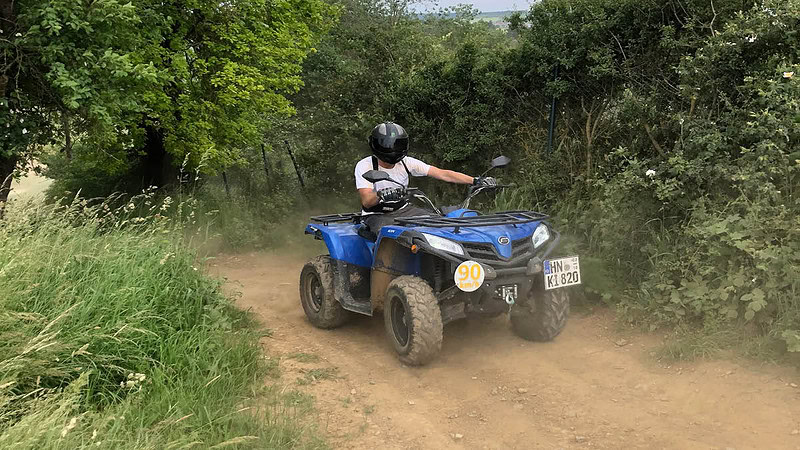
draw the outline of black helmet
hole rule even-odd
[[[386,122],[378,125],[373,129],[369,138],[369,145],[374,155],[379,159],[389,164],[395,164],[404,158],[407,154],[409,143],[409,137],[403,127],[392,122]]]

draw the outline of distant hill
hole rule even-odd
[[[524,13],[524,10],[514,11],[516,10],[507,10],[503,11],[483,12],[477,14],[476,19],[483,19],[504,18],[509,16],[515,12],[519,12]]]
[[[508,23],[504,20],[516,12],[525,13],[525,10],[504,10],[502,11],[498,11],[480,12],[476,15],[474,20],[488,22],[494,26],[503,29],[508,28]],[[418,13],[419,18],[423,19],[428,15],[433,13]],[[456,17],[455,12],[444,16],[452,18]]]
[[[504,11],[484,12],[478,14],[475,19],[475,21],[482,21],[490,23],[493,26],[502,29],[507,29],[509,25],[507,18],[517,11],[509,10]],[[524,12],[523,10],[518,12]]]
[[[503,11],[499,11],[481,12],[476,15],[476,20],[484,20],[495,19],[500,20],[504,18],[509,16],[515,12],[525,13],[527,10],[505,10]],[[422,18],[434,13],[427,12],[422,13],[417,13],[418,17]],[[456,13],[451,13],[444,16],[452,18],[456,17]]]

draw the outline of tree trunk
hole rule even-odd
[[[17,164],[17,161],[16,157],[6,158],[8,157],[0,157],[0,219],[4,217],[5,208],[11,188],[12,180],[13,182],[13,174]]]
[[[68,161],[72,161],[72,149],[71,128],[70,119],[67,112],[63,111],[61,115],[64,134],[65,139],[65,143],[64,150]]]
[[[147,188],[151,186],[161,187],[168,183],[168,179],[171,172],[171,162],[166,151],[163,131],[153,125],[149,124],[144,126],[146,133],[145,140],[143,149],[145,154],[141,164],[140,172],[141,188]]]

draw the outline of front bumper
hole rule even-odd
[[[561,234],[551,229],[552,237],[542,246],[529,252],[515,256],[509,260],[498,259],[494,261],[479,257],[474,257],[468,254],[464,255],[457,255],[440,250],[429,245],[419,233],[408,231],[404,232],[397,238],[397,242],[409,248],[416,245],[421,252],[434,255],[452,263],[454,268],[465,261],[472,260],[481,264],[485,271],[485,280],[491,280],[520,275],[532,276],[543,271],[543,261],[549,256],[559,243]]]
[[[416,245],[419,252],[431,254],[451,263],[448,275],[452,280],[456,267],[464,261],[471,260],[478,262],[483,268],[485,273],[484,282],[476,291],[470,293],[461,291],[453,285],[436,294],[440,303],[445,308],[459,304],[466,304],[468,308],[473,308],[479,312],[493,312],[508,305],[500,293],[503,286],[517,286],[517,299],[527,298],[537,276],[542,276],[544,260],[553,252],[560,242],[560,234],[551,228],[552,238],[538,248],[522,253],[516,254],[509,259],[498,258],[494,261],[472,255],[455,255],[435,248],[429,245],[419,233],[408,231],[404,232],[397,240],[400,244],[409,247]],[[482,254],[487,255],[484,250]]]

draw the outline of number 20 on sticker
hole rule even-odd
[[[459,289],[465,292],[472,292],[478,289],[483,284],[485,276],[485,273],[482,267],[478,262],[472,261],[463,261],[457,268],[454,275],[454,280]]]

